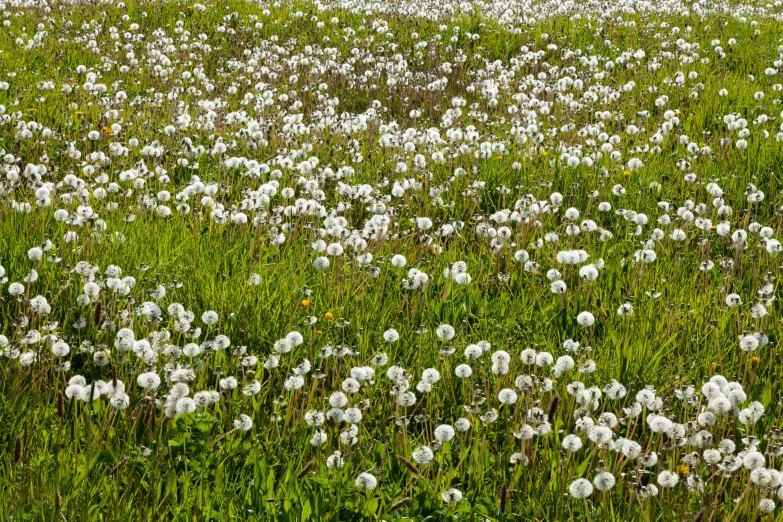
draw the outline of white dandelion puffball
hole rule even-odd
[[[454,488],[451,488],[442,493],[441,497],[445,503],[451,505],[459,503],[462,499],[462,493],[458,490]]]
[[[417,464],[421,465],[425,465],[434,459],[434,454],[432,449],[427,446],[419,446],[413,451],[412,458]]]
[[[239,418],[234,421],[234,428],[240,431],[248,431],[252,428],[253,424],[253,420],[248,415],[244,414],[240,414]]]
[[[204,323],[209,326],[216,324],[218,321],[218,314],[214,311],[209,310],[203,313],[201,318]]]
[[[742,300],[740,296],[736,293],[732,293],[727,296],[725,300],[726,305],[730,307],[734,307],[738,306],[742,304]]]
[[[443,442],[449,441],[453,439],[455,435],[455,431],[453,427],[449,425],[444,424],[438,426],[434,431],[434,436],[436,440]]]
[[[578,499],[582,499],[587,497],[591,495],[593,491],[593,487],[592,483],[588,480],[583,478],[578,478],[571,483],[569,487],[569,494],[574,498]]]
[[[518,396],[516,392],[511,389],[507,388],[501,390],[498,395],[498,399],[502,404],[509,405],[515,404],[517,402]]]
[[[576,319],[578,324],[584,327],[590,327],[595,323],[595,318],[592,313],[586,311],[579,313]]]
[[[666,470],[660,472],[657,478],[657,481],[660,486],[664,488],[672,488],[676,486],[679,482],[679,478],[677,474]]]
[[[461,274],[457,274],[454,278],[454,281],[459,285],[464,286],[469,285],[472,281],[472,277],[467,273],[459,273]]]
[[[615,486],[616,480],[612,474],[608,472],[602,472],[597,474],[594,478],[593,483],[598,490],[603,492],[609,490]]]
[[[161,381],[160,377],[157,373],[151,372],[141,373],[137,378],[137,383],[141,388],[146,389],[155,389],[160,385]]]
[[[455,329],[451,325],[445,324],[441,324],[436,330],[436,334],[438,338],[444,341],[448,341],[454,338],[455,334]]]
[[[313,262],[313,265],[316,269],[321,270],[328,268],[330,263],[328,258],[324,256],[319,256],[321,257],[317,257]]]
[[[375,476],[367,472],[363,472],[358,475],[354,483],[359,487],[363,489],[369,490],[373,490],[377,485],[377,480]]]
[[[395,255],[391,258],[391,263],[394,267],[401,268],[405,266],[406,266],[407,262],[406,258],[403,256],[399,254]]]
[[[389,329],[384,332],[383,337],[386,343],[393,343],[399,340],[399,334],[396,329]]]

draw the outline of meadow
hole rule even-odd
[[[0,521],[678,521],[783,521],[783,355],[777,348],[783,324],[776,297],[783,261],[783,1],[767,1],[344,0],[292,1],[0,0]]]

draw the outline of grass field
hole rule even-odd
[[[622,2],[326,0],[322,2],[64,2],[0,1],[0,521],[393,521],[725,521],[782,520],[783,478],[783,357],[777,346],[783,325],[776,297],[783,261],[783,6],[782,2]]]

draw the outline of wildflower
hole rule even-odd
[[[392,343],[396,342],[399,338],[399,336],[398,332],[394,329],[389,329],[384,332],[383,337],[386,343]]]
[[[517,393],[510,389],[507,388],[500,391],[498,395],[498,400],[503,404],[510,405],[516,403],[518,397]]]
[[[522,351],[520,355],[520,358],[523,363],[528,365],[532,365],[536,363],[536,358],[537,354],[536,354],[535,350],[529,348]]]
[[[43,256],[43,250],[39,247],[36,247],[29,249],[27,253],[29,259],[32,261],[36,262],[41,260]]]
[[[760,452],[756,451],[751,451],[746,454],[742,460],[742,465],[747,469],[752,470],[758,468],[763,467],[765,463],[765,458]]]
[[[363,472],[358,475],[355,481],[357,487],[368,490],[373,490],[377,485],[377,480],[375,476],[367,472]]]
[[[51,348],[52,353],[57,357],[63,357],[67,356],[70,352],[70,348],[68,344],[61,340],[59,340],[53,344]]]
[[[160,385],[161,381],[160,377],[156,373],[150,372],[140,374],[137,378],[137,382],[140,387],[144,389],[155,389]]]
[[[573,498],[578,499],[582,499],[587,497],[591,495],[593,491],[593,485],[587,480],[582,478],[578,478],[573,481],[569,486],[569,493]]]
[[[285,389],[290,390],[296,390],[302,388],[304,385],[304,377],[297,375],[290,375],[286,380],[284,384]]]
[[[469,420],[463,417],[464,418],[460,418],[455,421],[455,427],[458,432],[463,433],[469,430],[470,428],[470,424]]]
[[[404,256],[397,254],[398,255],[394,255],[391,259],[391,264],[397,268],[401,268],[405,266],[407,262]]]
[[[595,320],[594,316],[589,312],[584,311],[580,313],[577,317],[577,323],[584,327],[589,327],[593,325]]]
[[[666,488],[672,488],[676,486],[679,481],[678,475],[669,471],[664,470],[660,472],[657,478],[657,481],[660,486]]]
[[[455,283],[459,285],[465,286],[470,284],[472,282],[472,278],[469,274],[465,273],[459,273],[461,274],[457,274],[454,278]]]
[[[578,436],[571,434],[565,436],[562,442],[563,448],[570,452],[575,452],[579,450],[583,445],[581,440]]]
[[[436,334],[438,338],[444,341],[449,341],[454,338],[455,334],[454,328],[450,325],[446,324],[441,324],[436,330]]]
[[[453,427],[449,425],[443,424],[435,428],[434,432],[434,436],[436,440],[443,442],[449,441],[453,439],[455,435],[455,431]]]
[[[473,372],[472,368],[466,364],[459,364],[455,369],[455,375],[460,378],[463,379],[467,378],[471,376]]]
[[[536,354],[536,358],[535,362],[537,366],[541,367],[545,367],[551,365],[554,361],[553,357],[550,353],[546,352],[541,352]]]
[[[740,338],[739,346],[741,350],[748,352],[753,351],[757,349],[759,345],[758,339],[752,335],[748,335]]]
[[[355,425],[360,423],[363,416],[361,412],[358,408],[353,407],[345,410],[344,414],[344,418],[345,422]]]
[[[602,492],[607,491],[613,488],[616,482],[615,477],[611,473],[607,472],[600,472],[593,478],[593,483],[598,490]]]
[[[415,462],[420,465],[425,465],[429,463],[434,457],[432,450],[427,446],[418,446],[413,452],[412,457]]]
[[[475,344],[467,346],[464,352],[465,357],[469,360],[472,361],[478,360],[484,353],[483,349],[479,346]]]
[[[761,513],[766,514],[774,512],[775,508],[775,503],[772,499],[763,499],[759,502],[758,511]]]
[[[326,460],[327,468],[332,469],[340,469],[344,466],[345,460],[341,452],[339,451],[334,451]],[[366,487],[358,482],[359,479],[357,478],[357,484],[361,487]],[[366,488],[368,489],[372,489],[376,486],[373,485],[373,488]]]
[[[441,497],[446,504],[452,505],[458,503],[462,500],[462,493],[458,490],[454,488],[450,488],[441,494]]]
[[[742,300],[738,294],[736,294],[732,293],[727,296],[725,300],[727,306],[731,307],[735,307],[740,305],[742,304]]]
[[[498,412],[494,408],[489,410],[482,415],[480,417],[483,422],[490,423],[494,423],[498,418]]]
[[[248,431],[252,428],[253,424],[253,420],[248,416],[244,414],[240,414],[239,418],[234,420],[234,428],[241,431]]]
[[[235,377],[230,376],[225,378],[220,379],[219,384],[221,390],[232,390],[237,387],[238,383]]]
[[[204,323],[209,326],[216,324],[218,321],[218,314],[213,311],[207,311],[203,313],[201,318]]]
[[[646,388],[641,390],[637,393],[635,398],[638,403],[643,406],[649,406],[653,404],[656,398],[655,392],[648,388]]]
[[[176,409],[176,415],[180,415],[194,412],[197,406],[194,400],[188,397],[183,397],[176,402],[175,411]]]

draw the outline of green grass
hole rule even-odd
[[[752,485],[744,468],[725,478],[703,460],[678,469],[695,444],[671,447],[668,437],[651,433],[644,413],[613,428],[614,440],[626,436],[660,457],[651,474],[632,479],[641,464],[588,441],[573,455],[562,450],[562,438],[576,431],[577,400],[566,388],[575,381],[602,388],[615,378],[629,389],[625,398],[614,402],[604,396],[588,416],[623,412],[647,384],[663,399],[663,414],[682,424],[695,420],[707,405],[699,390],[714,374],[742,384],[748,402],[762,402],[765,416],[749,427],[724,414],[710,430],[716,442],[756,435],[764,452],[772,452],[781,413],[781,319],[775,302],[762,319],[750,315],[761,288],[770,282],[776,295],[782,260],[764,249],[758,233],[749,233],[747,251],[736,250],[730,239],[679,220],[675,211],[691,199],[716,226],[722,220],[705,185],[720,184],[732,232],[756,222],[778,231],[783,222],[780,73],[763,74],[780,57],[782,22],[760,17],[757,29],[729,15],[632,14],[621,18],[545,16],[537,24],[511,27],[477,11],[443,20],[320,8],[308,3],[267,5],[220,0],[199,11],[187,2],[54,6],[50,10],[5,8],[0,36],[0,106],[0,149],[13,157],[0,172],[0,261],[8,281],[0,286],[0,331],[11,343],[0,350],[0,520],[215,520],[691,520],[703,509],[702,520],[783,520],[779,512],[759,514],[760,499],[777,497],[777,488]],[[389,234],[367,243],[380,275],[372,278],[349,247],[322,272],[312,266],[324,216],[285,214],[275,207],[293,204],[278,192],[267,207],[248,211],[248,224],[217,224],[194,195],[187,215],[177,212],[175,197],[195,175],[220,187],[214,198],[231,213],[272,175],[254,179],[224,165],[228,157],[244,157],[280,170],[279,188],[292,187],[298,198],[310,199],[302,178],[318,179],[324,212],[345,217],[348,229],[362,231],[379,203],[394,211]],[[350,401],[368,401],[354,446],[340,443],[342,427],[326,422],[327,443],[314,449],[305,412],[330,409],[328,399],[355,367],[366,366],[380,351],[408,371],[418,400],[413,408],[398,407],[384,366]],[[220,377],[235,376],[240,386],[220,393],[219,403],[171,419],[135,381],[150,369],[165,379],[153,397],[163,402],[167,372],[178,364],[193,369],[192,392],[219,389]],[[551,370],[523,365],[519,353],[528,347],[560,357],[569,338],[582,343],[575,362],[595,361],[596,372],[557,375],[551,391],[527,390],[514,406],[500,405],[497,393],[523,374],[552,378]],[[531,223],[508,223],[514,244],[497,251],[475,233],[477,224],[531,194],[540,202],[555,192],[563,194],[562,208]],[[191,341],[165,310],[174,302],[193,312],[203,341],[225,333],[233,346],[192,357],[163,354],[166,343],[182,348]],[[620,163],[603,156],[592,167],[563,165],[560,147],[580,147],[584,156],[597,150],[579,130],[601,121],[607,134],[622,135]],[[130,406],[118,411],[105,396],[91,403],[58,398],[72,376],[124,383]],[[536,116],[543,143],[514,141],[509,129],[533,123],[507,111],[521,93],[552,104],[550,113]],[[472,427],[437,449],[434,460],[414,473],[404,465],[418,446],[433,444],[435,427],[469,417]],[[116,330],[131,327],[137,340],[170,331],[154,364],[115,349]],[[592,283],[555,261],[559,250],[582,249],[606,264]],[[561,396],[549,433],[522,443],[514,437],[530,408],[548,409]],[[618,485],[584,500],[564,497],[574,479],[612,471]],[[48,341],[24,346],[25,333],[56,321],[52,332],[70,344],[70,354],[58,361]],[[614,236],[603,242],[596,231],[567,237],[564,213],[571,206]],[[485,340],[493,345],[464,381],[454,376],[466,346]],[[276,341],[297,330],[305,338],[271,370],[262,366]],[[77,302],[88,279],[73,270],[80,261],[96,266],[101,294],[87,305]],[[668,109],[681,119],[657,152],[637,152],[660,127]],[[382,134],[410,128],[419,131],[414,152],[381,145]],[[646,499],[640,492],[662,470],[679,470],[680,484]],[[104,287],[109,264],[138,280],[128,297]],[[646,266],[631,261],[656,226],[666,235],[652,244],[658,260]],[[729,131],[722,117],[734,113],[748,120],[747,150],[736,149],[737,131]],[[446,128],[472,126],[481,134],[462,151],[447,138]],[[80,226],[55,220],[57,208],[74,212],[88,204],[97,215]],[[284,381],[305,358],[313,364],[301,390],[285,391]],[[463,287],[443,276],[444,268],[465,260],[473,282]],[[763,331],[771,342],[751,354],[739,350],[739,336]],[[557,78],[580,78],[597,99],[589,104],[575,88],[557,93]],[[295,151],[294,164],[316,156],[320,164],[308,175],[275,163]],[[172,193],[168,218],[143,204],[163,189]],[[507,375],[494,375],[490,353],[506,349],[513,358]],[[436,368],[442,377],[428,394],[415,391],[422,370]],[[413,266],[430,276],[424,289],[404,290],[403,280]],[[140,187],[119,178],[142,160],[151,174]],[[341,114],[366,114],[367,127],[347,133],[340,125]],[[48,165],[42,180],[9,174],[11,166]],[[558,267],[569,289],[563,297],[551,293],[547,270]],[[148,321],[133,311],[147,300],[163,308],[161,322]],[[615,210],[622,208],[649,216],[641,234]],[[7,291],[33,268],[40,274],[20,298]],[[107,92],[90,94],[78,65],[97,75]],[[182,167],[184,137],[207,151]],[[38,208],[35,193],[43,181],[52,184],[52,205]],[[366,470],[380,479],[377,489],[363,491],[354,482]],[[513,255],[523,247],[541,268],[528,273]],[[446,239],[431,234],[442,224],[460,221],[465,227]],[[45,318],[33,311],[29,301],[41,294],[53,309]],[[421,189],[390,197],[393,185],[404,180],[421,183]],[[162,130],[187,111],[192,123],[169,136]],[[659,200],[671,203],[672,225],[658,225]],[[28,251],[49,239],[53,245],[40,262],[29,259]],[[674,391],[689,383],[697,389],[694,403],[676,399]],[[372,186],[367,197],[347,196],[339,184]],[[751,182],[766,194],[762,203],[749,204],[744,191]],[[324,346],[351,348],[352,356],[319,358]],[[457,336],[446,344],[434,335],[440,324],[452,324]],[[462,502],[448,506],[440,497],[451,486],[463,492]],[[232,350],[240,345],[260,361],[244,367]],[[343,469],[328,469],[327,458],[338,448],[346,457]],[[32,39],[41,23],[48,34],[30,50],[15,41]],[[13,349],[39,356],[29,367],[8,356]],[[456,96],[465,98],[461,116],[443,121]],[[251,139],[244,117],[259,119],[264,136]],[[704,155],[688,153],[680,135],[712,150]],[[116,181],[121,190],[98,199],[92,190]],[[240,413],[254,419],[250,432],[233,430]],[[678,71],[699,74],[679,88],[670,81]],[[71,173],[85,182],[82,195],[63,183]],[[590,329],[576,324],[581,311],[590,311],[597,321]],[[486,141],[506,147],[480,158],[479,143]],[[619,65],[617,57],[640,49],[647,57]],[[548,232],[560,233],[560,242],[530,247]],[[429,144],[420,136],[436,128],[445,144]],[[289,116],[300,115],[309,132],[293,132]],[[731,310],[724,302],[729,293],[739,293],[744,304]],[[141,154],[154,141],[166,151],[159,158]],[[327,174],[348,165],[355,176],[339,180]],[[609,58],[617,63],[605,79],[594,76]],[[417,216],[435,222],[430,232],[415,230]],[[134,22],[145,37],[134,42],[124,34]],[[600,60],[597,69],[582,64],[575,51]],[[108,365],[97,365],[87,349],[107,353]],[[701,45],[697,51],[677,51],[677,39]],[[40,123],[29,139],[20,135],[20,124]],[[206,310],[219,312],[216,326],[200,322]],[[241,393],[256,378],[263,386],[254,397]],[[255,107],[265,90],[273,91],[273,105]],[[632,302],[634,315],[619,318],[617,307]],[[683,243],[668,239],[675,227],[688,233]],[[404,269],[388,262],[395,253],[408,258]],[[480,420],[491,407],[500,413],[496,423]],[[396,328],[400,341],[385,343],[383,332]],[[449,80],[443,91],[426,88],[442,76]],[[727,56],[720,59],[709,42],[718,38]],[[626,170],[632,156],[645,161],[641,170]],[[391,37],[374,32],[378,20],[387,23]],[[703,481],[703,491],[686,489],[687,479]],[[127,155],[111,155],[114,142],[129,148]],[[446,149],[442,165],[431,160],[432,151]],[[497,87],[496,106],[480,91]],[[209,154],[220,140],[230,148],[223,154]],[[509,464],[514,453],[523,453],[528,464]],[[765,466],[779,469],[780,457],[769,455]],[[188,47],[201,33],[209,47]],[[83,153],[77,160],[67,154],[71,142]],[[716,268],[702,273],[698,265],[709,258]],[[160,284],[167,290],[160,300],[149,295]],[[624,133],[630,123],[642,128],[636,137]],[[427,158],[426,168],[414,167],[418,152]],[[206,100],[218,118],[210,128]],[[611,120],[599,120],[596,111],[613,111]],[[623,197],[611,194],[616,183],[627,189]],[[246,283],[255,272],[262,278],[257,287]],[[533,85],[546,72],[547,90]],[[599,212],[601,201],[611,202],[612,212]],[[33,207],[28,214],[15,209],[24,201]],[[69,360],[68,372],[54,368]]]

